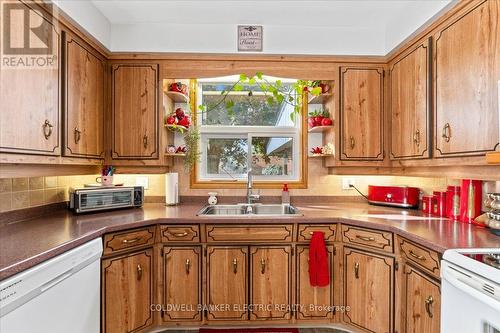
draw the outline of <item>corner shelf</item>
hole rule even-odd
[[[315,154],[311,155],[308,155],[308,158],[319,158],[328,157],[332,157],[335,155],[333,154]]]
[[[321,94],[316,96],[316,95],[309,94],[308,100],[308,104],[322,104],[327,101],[327,100],[333,96],[333,93],[323,93]]]
[[[320,133],[333,128],[335,126],[331,125],[329,126],[316,126],[308,129],[308,133]]]
[[[175,125],[165,124],[164,126],[168,129],[173,131],[182,132],[186,131],[189,129],[185,127],[180,125]]]
[[[164,91],[165,95],[166,95],[170,98],[175,102],[180,103],[189,103],[189,97],[186,95],[182,93],[173,91]]]
[[[168,157],[185,157],[186,155],[186,153],[166,153],[165,156]]]

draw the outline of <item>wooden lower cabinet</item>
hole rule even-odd
[[[102,260],[102,274],[103,278],[102,283],[102,300],[103,304],[102,315],[102,328],[104,333],[117,333],[140,332],[153,325],[153,314],[151,310],[151,304],[153,304],[153,249],[145,249],[120,256]]]
[[[393,332],[393,312],[394,308],[393,304],[394,286],[394,259],[388,256],[371,253],[366,251],[348,247],[344,247],[344,258],[343,262],[344,274],[344,305],[350,309],[344,313],[344,320],[345,322],[368,332],[382,333]]]
[[[250,320],[260,320],[279,319],[286,320],[291,318],[291,266],[292,248],[289,244],[284,246],[254,246],[250,247],[250,275],[251,279],[250,288],[250,303],[252,307],[250,310]]]
[[[332,318],[333,312],[328,310],[334,305],[334,294],[333,285],[334,281],[333,270],[334,265],[333,258],[333,254],[334,250],[333,246],[327,246],[330,268],[330,284],[325,287],[314,287],[310,285],[309,276],[309,246],[305,245],[297,246],[297,270],[296,274],[297,278],[296,300],[297,306],[298,304],[296,319],[314,319],[318,320],[323,319],[328,319]]]
[[[248,246],[207,246],[207,253],[207,320],[229,320],[236,321],[248,319],[248,313],[247,309],[248,299],[247,293],[248,289]]]
[[[407,333],[440,333],[440,309],[441,305],[440,298],[440,284],[417,269],[406,264],[404,272],[404,277],[406,288],[403,302],[403,306],[406,313],[405,328]]]
[[[163,321],[169,322],[182,321],[196,322],[202,320],[202,312],[198,306],[202,304],[201,283],[201,246],[178,246],[174,247],[168,246],[164,246],[163,251],[164,268],[163,303],[164,307],[162,315]]]

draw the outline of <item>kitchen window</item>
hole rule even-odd
[[[214,183],[221,182],[246,182],[247,172],[251,169],[255,181],[269,184],[302,182],[302,133],[303,125],[301,116],[296,121],[292,120],[293,106],[285,102],[277,103],[268,103],[269,93],[262,90],[257,82],[251,85],[246,84],[236,91],[231,88],[238,80],[238,76],[218,77],[220,78],[201,79],[197,80],[197,105],[204,105],[204,110],[199,110],[196,116],[197,125],[200,131],[200,145],[201,157],[196,169],[197,181]],[[292,90],[292,85],[296,80],[263,77],[268,81],[280,80],[283,88]],[[230,91],[225,100],[221,94],[225,89]]]

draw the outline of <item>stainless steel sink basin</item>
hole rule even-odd
[[[196,214],[199,216],[206,216],[229,217],[242,216],[240,217],[249,216],[303,216],[296,207],[286,204],[235,204],[233,205],[225,205],[205,206]]]

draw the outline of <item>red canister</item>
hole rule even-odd
[[[446,192],[436,191],[434,191],[433,194],[434,198],[434,202],[432,212],[433,215],[441,217],[446,217],[447,213],[446,208]]]
[[[460,186],[449,186],[447,187],[446,198],[446,212],[447,210],[446,216],[451,219],[454,220],[458,220],[460,216]]]
[[[430,215],[432,214],[434,199],[434,197],[429,195],[426,195],[422,197],[422,209],[423,213]]]
[[[461,183],[460,208],[460,221],[466,223],[473,223],[474,219],[481,214],[482,194],[482,181],[476,180],[464,179]]]

